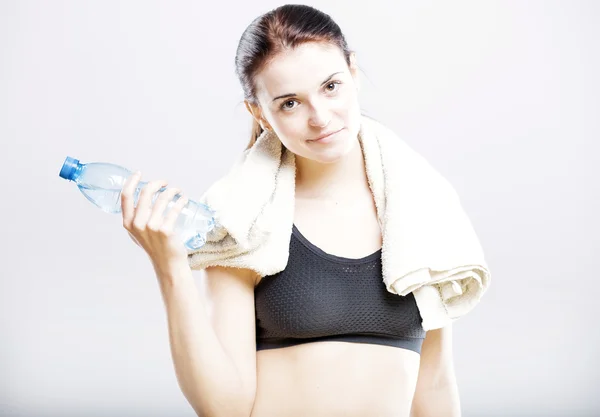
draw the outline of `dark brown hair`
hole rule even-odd
[[[235,59],[235,69],[243,90],[245,100],[254,105],[259,104],[256,96],[255,75],[280,53],[288,49],[292,49],[304,43],[313,42],[327,43],[339,47],[349,67],[351,51],[348,46],[340,28],[329,15],[307,5],[287,4],[272,10],[256,18],[244,31],[239,42]],[[251,148],[263,130],[257,121],[253,120],[251,138],[246,148]]]

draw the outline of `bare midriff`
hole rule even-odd
[[[331,341],[302,344],[283,348],[262,350],[257,352],[257,390],[251,417],[333,417],[337,416],[352,417],[409,417],[412,400],[415,391],[421,355],[411,350],[381,345]]]

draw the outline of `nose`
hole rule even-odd
[[[326,127],[329,123],[331,119],[331,114],[325,103],[320,102],[316,102],[311,105],[311,111],[309,117],[309,125],[320,128]]]

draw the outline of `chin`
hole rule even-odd
[[[336,143],[331,143],[317,151],[310,149],[308,153],[304,156],[309,159],[323,163],[334,163],[342,159],[354,150],[355,146],[359,146],[357,134],[352,134],[346,130],[339,133]]]

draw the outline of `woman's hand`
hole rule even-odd
[[[134,192],[141,178],[141,173],[137,172],[128,177],[121,192],[121,204],[124,227],[136,244],[145,250],[152,262],[157,274],[169,273],[179,269],[184,263],[187,267],[187,251],[179,236],[174,233],[174,224],[182,209],[188,201],[187,197],[182,195],[173,205],[165,217],[164,212],[168,205],[181,190],[174,188],[168,188],[160,194],[152,206],[152,198],[160,188],[167,186],[167,181],[152,181],[143,187],[140,193],[137,205],[134,208]]]

